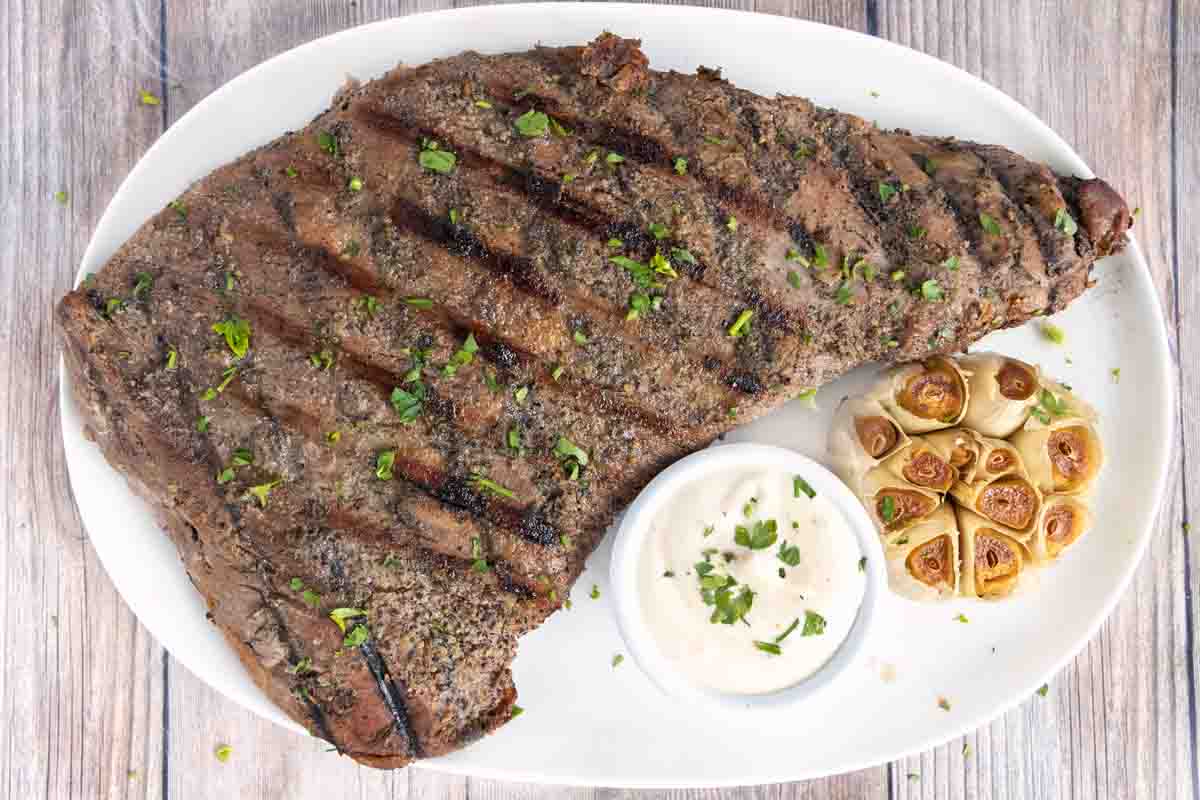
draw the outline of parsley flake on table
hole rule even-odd
[[[214,752],[216,758],[220,763],[227,763],[233,751],[231,746],[227,744],[222,744],[217,746]]]
[[[593,584],[591,589],[589,595],[591,599],[595,600],[599,599],[601,595],[599,588],[597,584]]]

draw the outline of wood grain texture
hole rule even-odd
[[[162,768],[163,651],[144,631],[113,589],[83,533],[66,478],[57,411],[58,354],[53,339],[51,308],[70,285],[87,239],[122,178],[163,129],[161,114],[138,105],[136,88],[142,77],[134,60],[111,58],[129,30],[91,12],[85,3],[42,3],[33,0],[0,4],[0,127],[6,138],[0,157],[0,199],[4,231],[0,239],[0,464],[0,613],[4,623],[0,638],[0,788],[7,797],[160,797]],[[53,196],[67,191],[65,205]]]
[[[166,126],[214,89],[249,67],[305,41],[368,21],[466,3],[443,0],[129,0],[8,0],[0,6],[0,123],[8,144],[0,153],[0,204],[6,231],[0,242],[0,564],[4,629],[0,636],[0,789],[13,798],[508,798],[923,798],[1191,798],[1199,800],[1195,679],[1200,663],[1194,644],[1196,545],[1182,534],[1200,454],[1199,284],[1192,263],[1200,243],[1200,0],[1107,3],[976,0],[727,0],[707,4],[801,17],[877,34],[955,63],[1003,89],[1038,114],[1142,208],[1135,232],[1147,255],[1168,319],[1180,371],[1180,447],[1158,532],[1130,590],[1095,640],[1050,684],[1050,690],[962,739],[894,764],[818,781],[731,791],[643,792],[545,787],[454,777],[419,768],[389,774],[368,770],[325,750],[323,743],[274,728],[217,694],[168,657],[120,601],[82,530],[65,477],[57,411],[57,360],[49,310],[69,283],[96,221],[126,172]],[[162,95],[162,107],[140,105],[139,88]],[[229,763],[218,764],[214,749],[225,742],[234,748]],[[60,189],[70,193],[65,207],[52,198]]]

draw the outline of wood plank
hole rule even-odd
[[[0,6],[0,126],[7,140],[0,158],[0,193],[5,231],[0,243],[0,363],[0,466],[0,573],[5,587],[0,602],[4,624],[0,639],[0,716],[5,730],[0,749],[0,782],[8,797],[158,797],[161,793],[156,766],[161,765],[162,653],[118,597],[81,528],[66,477],[57,410],[58,351],[54,340],[51,308],[71,283],[89,234],[120,180],[162,129],[162,115],[137,103],[140,66],[112,46],[127,38],[127,30],[113,20],[99,17],[89,2],[44,3],[18,0]],[[65,205],[54,200],[57,191],[69,192]]]
[[[1047,698],[1035,698],[974,734],[893,766],[893,791],[896,798],[1088,797],[1180,797],[1192,795],[1187,772],[1194,740],[1189,733],[1185,592],[1189,584],[1177,530],[1182,504],[1178,463],[1156,535],[1131,587],[1099,635],[1052,684]],[[1069,2],[1058,5],[1006,0],[950,4],[927,0],[880,0],[878,14],[880,35],[955,63],[1012,95],[1046,121],[1143,211],[1135,228],[1163,300],[1174,296],[1170,210],[1170,98],[1171,8],[1169,2],[1104,4]],[[971,756],[962,758],[963,743],[971,744]]]
[[[1200,34],[1200,0],[1181,0],[1177,7],[1177,22],[1173,53],[1175,60],[1175,86],[1173,109],[1174,130],[1171,146],[1176,161],[1172,187],[1174,232],[1176,236],[1173,267],[1176,290],[1177,357],[1181,370],[1179,383],[1183,495],[1180,519],[1173,520],[1165,535],[1179,544],[1175,555],[1185,562],[1189,579],[1185,610],[1187,635],[1184,656],[1188,680],[1186,699],[1190,712],[1191,748],[1173,764],[1177,773],[1187,773],[1193,797],[1200,799],[1200,736],[1197,676],[1200,672],[1200,653],[1196,645],[1196,624],[1200,617],[1200,596],[1196,591],[1200,552],[1196,530],[1183,534],[1183,522],[1196,529],[1200,502],[1194,479],[1200,458],[1200,284],[1194,260],[1200,249],[1200,227],[1195,222],[1200,216],[1200,199],[1197,195],[1197,177],[1200,173]]]

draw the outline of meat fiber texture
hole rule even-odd
[[[960,350],[989,331],[1059,310],[1087,288],[1094,259],[1122,248],[1131,216],[1119,196],[1102,181],[1059,176],[1002,148],[887,131],[798,97],[764,98],[738,89],[703,67],[694,76],[651,71],[637,41],[604,34],[589,45],[486,57],[473,52],[392,73],[341,95],[321,117],[205,177],[143,226],[100,271],[63,299],[58,310],[68,366],[90,437],[157,512],[217,624],[257,682],[289,715],[357,761],[387,768],[456,750],[510,719],[516,696],[510,669],[518,638],[559,608],[614,515],[661,469],[727,430],[867,361],[897,362]]]

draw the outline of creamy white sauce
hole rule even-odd
[[[793,474],[750,468],[730,468],[688,484],[665,501],[650,525],[641,557],[638,576],[642,614],[661,652],[692,682],[708,688],[743,694],[762,694],[785,688],[811,675],[829,660],[849,633],[863,599],[866,577],[858,565],[863,553],[854,534],[836,507],[825,497],[794,496]],[[711,574],[733,576],[735,594],[747,585],[755,594],[746,620],[727,624],[709,622],[715,606],[705,605],[696,566],[708,549]],[[776,520],[777,541],[763,549],[751,549],[734,541],[737,525],[752,531],[754,523]],[[778,644],[781,654],[774,655],[754,647],[755,640],[772,644],[797,619],[800,624]],[[824,633],[804,636],[807,611],[825,619]],[[781,542],[799,549],[799,563],[792,567],[779,558]]]

